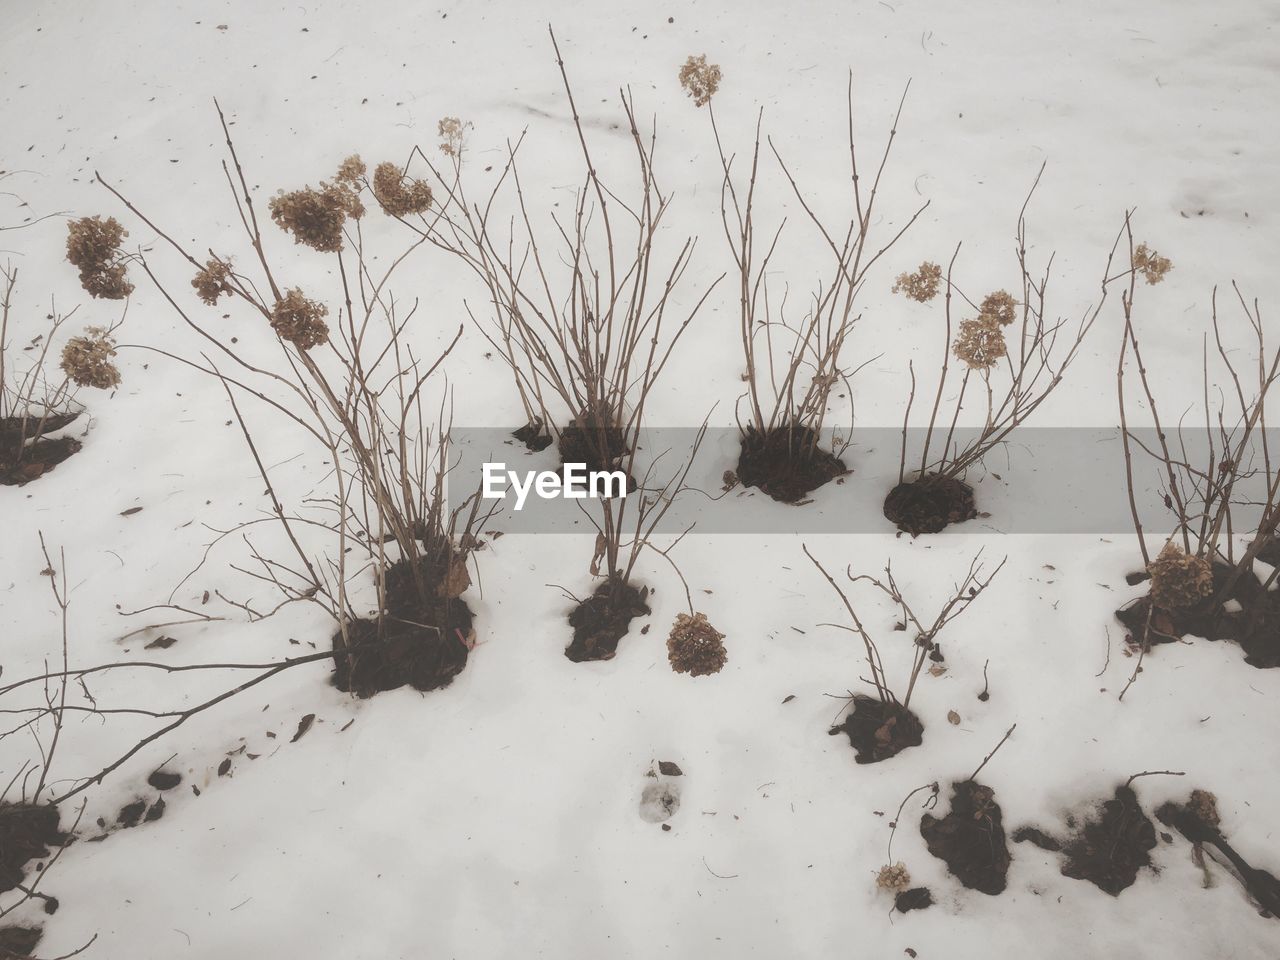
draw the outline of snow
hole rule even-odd
[[[589,590],[590,536],[514,534],[489,542],[468,598],[480,642],[452,686],[423,696],[405,688],[358,702],[330,687],[325,663],[295,668],[197,717],[85,794],[84,827],[151,791],[144,780],[163,761],[185,776],[160,821],[69,847],[40,887],[62,903],[54,918],[28,904],[17,918],[46,924],[38,955],[59,956],[98,936],[87,956],[153,958],[259,955],[323,957],[896,957],[1263,957],[1276,956],[1277,932],[1221,868],[1209,890],[1180,837],[1117,899],[1060,874],[1056,856],[1016,843],[1006,893],[994,898],[963,888],[923,846],[918,796],[907,805],[892,848],[938,905],[903,916],[875,885],[898,804],[922,784],[963,779],[1016,722],[1016,732],[983,771],[1011,829],[1032,823],[1053,833],[1140,770],[1186,771],[1134,781],[1146,811],[1199,786],[1217,793],[1227,836],[1256,864],[1276,872],[1278,675],[1249,667],[1234,644],[1165,644],[1119,702],[1133,665],[1111,611],[1143,590],[1123,580],[1140,562],[1131,530],[1012,533],[1002,509],[1036,501],[1025,453],[976,485],[992,517],[939,538],[899,539],[876,517],[887,476],[855,433],[850,484],[823,488],[809,507],[785,508],[757,495],[733,505],[806,531],[690,534],[674,556],[730,653],[721,674],[693,679],[669,671],[664,638],[685,597],[673,570],[650,554],[638,578],[657,592],[610,663],[569,663],[566,590]],[[877,156],[907,79],[912,83],[880,202],[887,232],[927,198],[932,205],[869,283],[849,353],[874,362],[854,380],[857,424],[891,443],[901,420],[907,360],[928,371],[940,353],[936,309],[891,296],[892,275],[963,245],[959,268],[967,289],[1010,286],[1016,213],[1042,162],[1048,164],[1027,219],[1036,263],[1054,252],[1057,311],[1077,318],[1097,295],[1104,259],[1130,207],[1136,233],[1175,261],[1168,281],[1140,289],[1136,315],[1149,368],[1170,410],[1196,402],[1211,292],[1237,282],[1271,320],[1280,200],[1280,142],[1267,118],[1280,92],[1276,5],[883,2],[520,4],[51,2],[9,6],[0,53],[5,182],[5,224],[48,214],[115,214],[172,278],[190,271],[92,179],[96,170],[184,243],[248,254],[222,172],[216,96],[258,196],[320,180],[353,151],[374,162],[433,147],[440,116],[468,119],[472,166],[501,165],[507,140],[526,128],[525,191],[564,203],[580,174],[545,24],[554,24],[587,128],[608,171],[630,169],[615,91],[629,85],[643,118],[658,118],[658,175],[676,198],[671,237],[700,236],[689,296],[729,267],[718,220],[718,163],[707,123],[674,79],[685,56],[704,52],[725,71],[716,119],[737,151],[747,149],[757,109],[806,190],[837,223],[848,207],[843,94],[853,70],[855,119],[866,156]],[[188,581],[214,534],[263,513],[262,483],[217,382],[151,351],[121,349],[122,387],[111,396],[85,391],[85,450],[33,485],[0,488],[0,658],[6,683],[60,659],[59,624],[37,537],[67,552],[72,664],[155,658],[171,663],[264,662],[326,646],[333,624],[306,604],[254,623],[216,593],[273,607],[271,592],[229,568],[246,553],[229,537]],[[801,540],[831,568],[876,574],[891,560],[908,596],[931,610],[976,554],[1009,561],[988,592],[942,634],[947,673],[923,677],[913,706],[925,724],[925,743],[879,765],[857,766],[847,742],[826,732],[864,667],[839,605],[800,551]],[[677,350],[648,412],[653,426],[694,427],[717,402],[713,424],[730,428],[741,368],[731,290],[721,288]],[[63,217],[0,235],[19,271],[17,344],[40,332],[51,298],[79,324],[119,320],[117,305],[87,299],[63,257]],[[1120,316],[1117,296],[1035,426],[1113,428]],[[447,368],[460,427],[518,426],[518,399],[482,337],[469,328]],[[482,291],[442,254],[427,252],[399,284],[426,306],[411,335],[426,354],[441,349]],[[92,687],[103,703],[185,705],[219,692],[243,676],[104,674]],[[69,721],[53,771],[62,785],[95,772],[152,723]],[[120,341],[197,358],[202,346],[150,285],[137,275]],[[276,416],[254,424],[286,496],[302,497],[320,481],[323,458]],[[773,173],[763,200],[797,238],[779,265],[800,295],[819,275],[808,226]],[[647,772],[663,759],[680,764],[680,803],[665,832],[640,812]],[[859,590],[859,605],[897,683],[911,666],[890,606]],[[302,286],[332,284],[327,262],[268,226],[268,244]],[[120,615],[168,600],[227,618],[124,637],[165,614]],[[0,740],[0,780],[36,755],[29,737]],[[239,314],[225,321],[249,354],[268,340]],[[698,466],[713,478],[732,465],[732,451],[709,443]],[[818,518],[853,512],[857,533],[824,534]],[[143,650],[160,633],[178,639],[169,650]],[[992,698],[977,701],[987,663]],[[289,743],[304,714],[316,724]]]

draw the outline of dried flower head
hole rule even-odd
[[[1006,355],[1007,350],[1002,328],[996,320],[990,317],[979,316],[978,318],[962,321],[953,346],[953,353],[973,370],[988,370]]]
[[[1168,611],[1186,610],[1213,594],[1214,589],[1211,565],[1207,560],[1186,553],[1173,542],[1168,542],[1157,557],[1147,567],[1151,577],[1150,598],[1155,607]]]
[[[891,865],[887,864],[881,867],[878,873],[876,883],[878,888],[888,890],[895,893],[908,889],[911,884],[911,878],[909,872],[904,863],[900,861]]]
[[[1002,326],[1008,326],[1015,321],[1017,303],[1012,295],[1003,289],[989,294],[982,301],[979,311],[979,317],[992,320]]]
[[[456,157],[461,154],[466,124],[457,117],[445,117],[438,122],[438,134],[441,138],[440,149],[447,156]]]
[[[305,187],[288,193],[281,192],[270,199],[269,206],[272,218],[280,228],[293,235],[296,243],[303,244],[323,252],[337,252],[343,248],[343,229],[348,209],[336,192]]]
[[[365,175],[367,169],[366,165],[359,155],[353,154],[345,159],[340,165],[334,179],[339,183],[355,186],[359,184],[360,179]]]
[[[1214,793],[1205,790],[1195,789],[1191,793],[1188,805],[1191,812],[1203,822],[1210,826],[1218,826],[1221,821],[1216,805],[1217,799]]]
[[[924,261],[915,273],[904,272],[898,276],[892,289],[892,293],[900,293],[909,298],[921,303],[930,301],[937,295],[941,278],[941,269],[938,264]]]
[[[679,83],[693,99],[697,108],[706,105],[717,92],[722,78],[721,68],[717,65],[707,63],[705,54],[696,57],[690,56],[679,71]]]
[[[115,218],[102,219],[99,215],[69,221],[66,247],[66,259],[78,269],[82,286],[92,297],[113,300],[125,299],[135,288],[127,279],[125,264],[119,248],[128,233]]]
[[[231,273],[231,263],[212,257],[190,282],[201,300],[207,305],[214,306],[222,295],[231,295],[233,291],[228,279]]]
[[[372,187],[375,196],[385,211],[391,216],[402,217],[425,212],[432,203],[432,192],[428,183],[406,176],[395,163],[385,162],[378,165],[375,169]]]
[[[64,347],[61,360],[61,368],[76,385],[110,390],[120,384],[121,376],[112,359],[116,354],[115,343],[108,330],[100,327],[88,327],[82,336],[71,338]]]
[[[1133,254],[1133,269],[1142,273],[1150,286],[1161,281],[1173,266],[1169,258],[1160,256],[1156,251],[1149,248],[1144,241],[1136,249]]]
[[[300,289],[294,288],[287,291],[284,297],[276,302],[272,315],[271,325],[280,337],[292,343],[301,350],[308,350],[328,340],[329,329],[323,319],[328,311],[324,305],[305,297]]]
[[[728,658],[723,642],[724,635],[715,630],[703,613],[696,613],[692,616],[681,613],[677,617],[667,641],[669,660],[674,671],[695,676],[707,675],[719,672]]]

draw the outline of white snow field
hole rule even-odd
[[[464,167],[478,196],[493,183],[522,132],[522,188],[539,217],[571,214],[582,160],[547,28],[554,27],[585,130],[603,171],[625,193],[636,162],[618,91],[630,89],[642,128],[657,126],[654,170],[672,200],[662,242],[699,237],[678,298],[684,308],[728,270],[679,343],[644,412],[650,427],[732,427],[742,374],[735,278],[719,215],[721,170],[707,118],[676,80],[687,56],[703,54],[724,71],[714,114],[729,153],[748,153],[757,116],[824,219],[850,222],[845,94],[851,73],[859,161],[874,170],[906,84],[909,90],[874,214],[880,248],[926,199],[929,208],[868,275],[845,356],[856,407],[848,484],[826,484],[802,507],[739,491],[704,508],[748,517],[741,533],[689,534],[671,555],[729,651],[720,673],[694,678],[669,669],[665,637],[686,599],[678,573],[657,553],[642,554],[635,579],[655,592],[610,661],[570,663],[567,596],[591,591],[592,532],[486,536],[464,598],[476,615],[476,648],[451,686],[423,694],[408,686],[361,700],[333,688],[328,660],[290,669],[194,717],[61,806],[62,829],[78,833],[38,883],[60,908],[30,898],[0,923],[44,927],[34,956],[140,960],[192,957],[488,958],[1264,958],[1280,956],[1280,921],[1261,912],[1234,875],[1159,822],[1151,862],[1118,897],[1061,873],[1062,856],[1012,840],[1006,890],[994,896],[964,887],[920,837],[921,792],[906,803],[891,853],[936,902],[905,915],[876,883],[899,804],[921,784],[940,783],[938,807],[1017,723],[979,778],[996,792],[1007,834],[1027,824],[1062,837],[1136,772],[1179,771],[1132,781],[1145,813],[1198,787],[1216,794],[1224,835],[1253,866],[1280,874],[1280,670],[1254,669],[1231,641],[1159,644],[1123,697],[1136,660],[1112,611],[1147,590],[1124,579],[1143,565],[1132,526],[1058,534],[1002,521],[1002,503],[1037,504],[1035,453],[1013,441],[968,474],[984,515],[937,536],[900,537],[879,510],[893,477],[862,473],[877,444],[896,444],[912,367],[931,392],[941,354],[941,307],[891,293],[895,275],[952,255],[966,291],[1017,287],[1014,234],[1021,202],[1046,165],[1027,215],[1028,254],[1039,270],[1052,252],[1051,311],[1074,325],[1098,296],[1106,258],[1131,209],[1134,234],[1174,262],[1162,284],[1139,284],[1134,320],[1165,419],[1203,418],[1202,356],[1215,286],[1226,347],[1251,376],[1252,333],[1229,285],[1258,302],[1274,350],[1280,289],[1280,4],[863,0],[484,3],[8,0],[0,36],[0,227],[0,256],[19,268],[8,335],[19,368],[52,310],[78,310],[58,337],[121,320],[118,389],[79,391],[81,452],[27,486],[0,486],[0,685],[60,668],[63,636],[39,535],[70,588],[67,654],[72,667],[139,659],[170,664],[263,663],[328,649],[335,624],[316,604],[295,603],[259,620],[280,601],[237,535],[204,552],[220,531],[271,514],[263,482],[220,384],[156,349],[195,361],[210,350],[136,265],[128,304],[89,298],[64,258],[68,217],[116,216],[184,309],[255,358],[280,356],[261,316],[197,302],[182,258],[93,178],[96,170],[177,242],[255,266],[227,181],[215,97],[226,114],[274,263],[340,312],[334,258],[297,245],[263,213],[270,194],[326,179],[347,155],[404,163],[415,144],[436,159],[440,118],[468,121]],[[942,635],[946,672],[922,675],[911,705],[925,726],[924,742],[878,764],[857,764],[846,737],[826,735],[868,668],[839,599],[805,557],[802,542],[831,570],[880,575],[888,561],[912,603],[932,612],[980,552],[996,580]],[[419,307],[404,335],[418,355],[434,357],[465,327],[428,394],[438,404],[449,388],[456,428],[523,425],[512,377],[466,310],[484,319],[485,289],[456,259],[425,244],[398,273],[396,296]],[[1038,427],[1114,429],[1122,309],[1116,285],[1074,363],[1032,422]],[[45,796],[77,786],[162,722],[143,715],[66,714]],[[788,218],[772,284],[802,302],[822,275],[824,248],[766,147],[761,156],[761,219]],[[325,451],[253,398],[238,399],[289,509],[329,492]],[[116,670],[89,681],[99,706],[180,710],[244,680],[237,672]],[[850,589],[894,684],[904,684],[913,651],[896,609],[864,584]],[[159,767],[183,774],[158,820],[101,835]],[[16,801],[53,728],[0,738],[0,783]],[[679,808],[663,826],[641,816],[641,795],[658,760],[679,764]],[[382,264],[406,243],[394,223],[371,210],[366,230]],[[700,478],[735,467],[734,444],[715,442],[699,451]],[[0,711],[44,702],[40,684],[0,696]],[[266,522],[246,531],[263,551],[282,542]],[[1157,465],[1138,456],[1139,487],[1159,490]],[[141,629],[185,618],[166,602],[218,619]],[[333,538],[308,532],[307,549],[332,554]],[[1153,550],[1170,518],[1146,517]],[[1128,414],[1147,426],[1135,379]],[[1123,484],[1088,493],[1124,505]],[[0,714],[7,732],[30,714]],[[369,574],[351,588],[369,603]]]

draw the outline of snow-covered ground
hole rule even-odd
[[[1035,467],[1016,446],[970,478],[991,514],[942,537],[900,538],[852,484],[824,486],[807,507],[782,507],[758,493],[733,506],[785,527],[789,511],[867,512],[856,533],[690,534],[674,554],[701,609],[726,636],[729,662],[717,676],[672,674],[664,640],[685,592],[660,556],[640,562],[653,606],[606,663],[569,663],[566,589],[589,590],[590,535],[516,534],[489,541],[466,599],[477,615],[477,648],[451,687],[424,695],[405,688],[359,701],[331,687],[327,662],[291,669],[193,720],[81,795],[85,837],[136,797],[155,798],[145,778],[162,763],[184,775],[159,821],[68,847],[39,888],[61,902],[53,917],[31,902],[9,920],[45,924],[38,954],[117,958],[260,956],[405,958],[890,957],[1276,957],[1280,930],[1219,866],[1209,888],[1182,837],[1156,845],[1154,865],[1116,898],[1060,873],[1057,855],[1014,843],[1007,891],[995,897],[962,887],[919,837],[920,794],[907,804],[892,850],[937,904],[905,915],[876,884],[897,806],[916,786],[964,779],[1015,722],[1017,730],[984,770],[1010,830],[1027,823],[1057,832],[1138,771],[1185,771],[1134,781],[1146,812],[1197,787],[1216,793],[1226,835],[1254,864],[1278,874],[1280,673],[1251,668],[1233,643],[1164,644],[1120,702],[1134,665],[1111,611],[1144,590],[1124,583],[1141,562],[1133,532],[1009,535],[994,504]],[[469,165],[483,186],[525,129],[524,190],[568,207],[581,174],[546,24],[554,25],[586,129],[607,167],[631,163],[617,90],[629,87],[643,122],[658,121],[657,173],[674,198],[671,232],[701,238],[686,283],[699,290],[730,266],[719,221],[719,169],[707,121],[675,79],[687,56],[704,53],[725,72],[715,115],[731,151],[748,149],[757,111],[806,190],[838,222],[847,205],[845,86],[851,69],[859,144],[877,157],[906,82],[912,83],[878,205],[889,233],[927,198],[932,205],[869,279],[848,356],[873,362],[853,381],[858,428],[897,429],[908,368],[936,369],[940,310],[891,295],[892,276],[963,246],[957,269],[967,289],[1013,288],[1017,210],[1042,163],[1048,164],[1027,218],[1032,258],[1054,253],[1056,312],[1075,319],[1097,295],[1107,253],[1130,208],[1136,233],[1175,263],[1162,285],[1142,288],[1136,316],[1155,387],[1177,413],[1200,399],[1201,350],[1215,284],[1274,307],[1280,242],[1280,140],[1269,117],[1280,96],[1280,5],[1098,2],[510,3],[51,2],[6,5],[0,48],[0,166],[7,174],[0,226],[58,214],[0,239],[20,273],[11,338],[22,345],[43,330],[51,298],[79,324],[120,320],[120,305],[87,298],[64,258],[66,216],[116,215],[182,286],[191,272],[93,179],[96,170],[184,244],[249,253],[223,174],[216,96],[258,198],[326,178],[345,155],[403,161],[415,143],[434,151],[441,116],[468,120]],[[270,609],[272,592],[233,570],[246,552],[225,541],[190,580],[214,534],[268,510],[262,482],[218,383],[141,346],[198,358],[202,345],[141,275],[118,337],[123,384],[110,395],[84,390],[83,451],[34,484],[0,488],[0,683],[41,672],[61,659],[60,626],[37,534],[67,557],[70,661],[266,662],[327,647],[333,623],[307,603],[254,623],[220,593]],[[947,672],[922,678],[913,706],[926,726],[925,743],[881,764],[857,766],[847,741],[826,733],[865,667],[838,601],[801,552],[801,540],[830,568],[877,574],[890,560],[907,594],[932,609],[977,554],[1009,561],[986,593],[943,634]],[[732,288],[722,287],[692,324],[649,404],[648,422],[664,427],[730,426],[742,368]],[[1036,414],[1036,426],[1113,428],[1121,313],[1114,293],[1061,388]],[[422,304],[408,335],[425,356],[444,346],[483,291],[445,254],[421,250],[397,290]],[[459,427],[518,426],[523,419],[507,373],[471,325],[446,365]],[[69,719],[50,776],[66,785],[94,773],[154,721]],[[93,687],[102,703],[179,707],[227,687],[229,675],[108,672]],[[323,460],[281,418],[262,417],[256,441],[286,490],[299,498],[322,482]],[[647,772],[660,760],[679,764],[680,805],[665,831],[638,814]],[[857,594],[892,681],[906,678],[911,652],[888,605]],[[335,289],[328,261],[265,225],[273,255],[306,283]],[[167,611],[121,616],[167,600],[225,619],[135,633]],[[766,202],[803,238],[808,226],[772,167]],[[28,735],[0,740],[0,782],[39,754]],[[808,247],[779,261],[798,295],[816,280]],[[235,312],[221,324],[251,352],[268,335]],[[706,448],[710,476],[734,466],[732,449]],[[1233,347],[1248,344],[1239,314],[1223,310]],[[847,457],[861,485],[858,433]]]

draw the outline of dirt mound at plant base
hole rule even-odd
[[[345,639],[340,629],[332,638],[332,648],[335,652],[333,685],[363,698],[407,685],[423,692],[446,687],[465,666],[474,641],[472,610],[460,597],[443,595],[454,591],[448,585],[457,580],[442,569],[436,570],[423,563],[421,587],[404,560],[389,568],[385,581],[387,609],[380,621],[360,618],[348,621]]]
[[[898,484],[887,496],[883,506],[883,514],[902,531],[916,536],[922,533],[938,533],[951,524],[970,520],[977,515],[973,489],[958,479],[931,474],[924,477]]]
[[[779,502],[796,503],[828,482],[849,472],[844,461],[818,446],[818,438],[813,430],[803,427],[779,427],[762,433],[749,426],[742,438],[737,477],[744,487],[755,487]]]
[[[0,803],[0,892],[11,890],[22,882],[25,865],[31,860],[49,856],[50,848],[61,846],[68,838],[59,832],[59,814],[57,808],[51,805]]]
[[[1003,830],[1001,809],[994,799],[994,790],[970,780],[952,784],[951,810],[945,818],[938,819],[927,813],[923,815],[920,830],[930,853],[944,861],[950,872],[958,878],[964,886],[991,895],[1003,892],[1011,859]]]
[[[569,615],[569,623],[574,629],[573,640],[564,652],[570,661],[607,660],[616,655],[617,645],[629,630],[631,619],[651,613],[646,601],[647,590],[637,590],[633,585],[607,578],[590,597],[580,603]]]
[[[45,435],[65,427],[76,419],[77,413],[49,415],[42,421],[36,417],[12,417],[0,418],[0,485],[22,485],[43,475],[82,449],[79,441],[69,437],[46,439]]]
[[[916,715],[899,703],[892,701],[884,701],[864,695],[854,696],[852,707],[841,724],[828,731],[832,736],[845,732],[856,752],[856,763],[874,763],[890,758],[908,747],[921,745],[923,736],[923,725]]]

